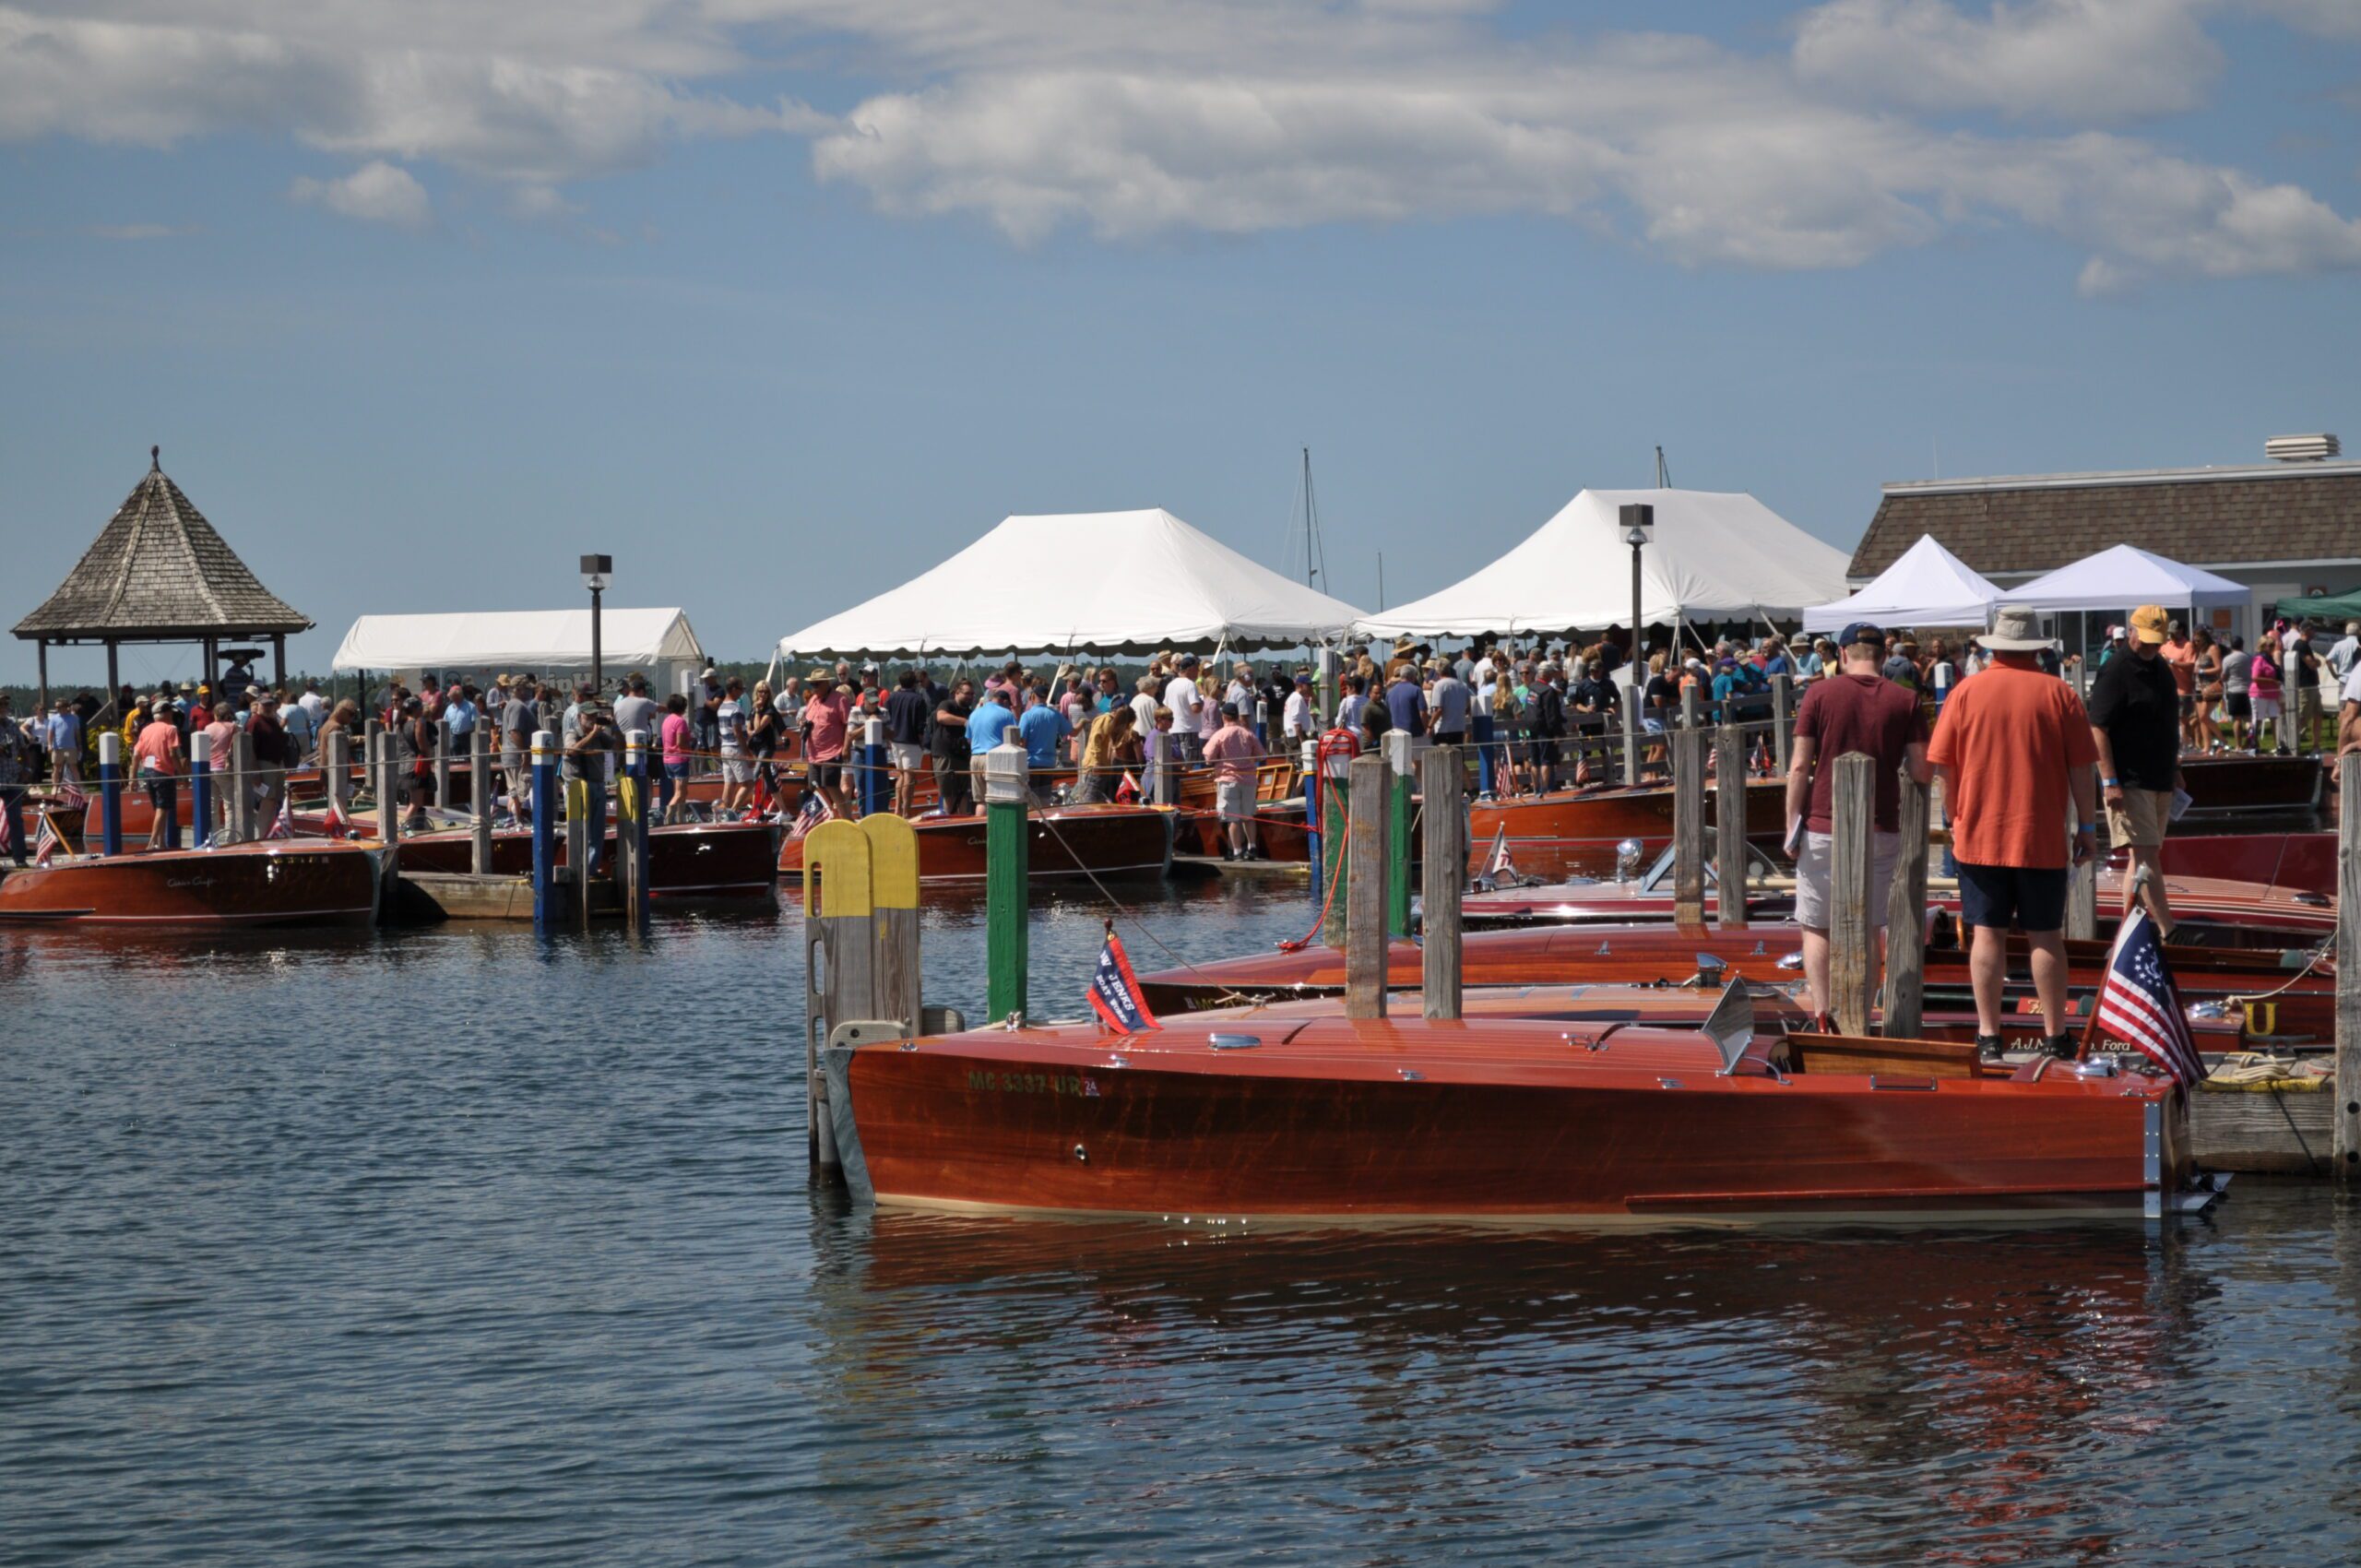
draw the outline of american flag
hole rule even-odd
[[[294,826],[291,812],[291,795],[283,796],[280,810],[263,836],[267,839],[291,838],[294,835]]]
[[[1120,939],[1109,923],[1087,995],[1092,1008],[1108,1026],[1125,1035],[1136,1034],[1161,1027],[1146,1004]]]
[[[2111,951],[2094,1014],[2095,1023],[2144,1053],[2185,1088],[2195,1085],[2207,1075],[2192,1038],[2172,973],[2153,923],[2143,908],[2135,908],[2121,924]]]
[[[801,838],[820,824],[832,818],[834,814],[824,795],[817,789],[806,789],[800,810],[789,835],[789,838]]]
[[[87,805],[87,797],[77,779],[68,777],[60,778],[56,783],[55,790],[59,804],[68,808],[80,807]]]
[[[329,839],[340,840],[347,836],[349,825],[333,790],[330,790],[323,826]]]
[[[34,840],[34,861],[37,865],[46,867],[62,842],[49,814],[45,812],[41,814],[39,830]]]

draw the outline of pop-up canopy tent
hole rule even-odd
[[[1930,535],[1925,535],[1869,585],[1846,598],[1808,609],[1803,615],[1803,630],[1815,635],[1834,634],[1856,622],[1868,622],[1882,627],[1988,627],[1992,605],[2009,596],[1960,561]]]
[[[2003,593],[2002,601],[2045,612],[2120,611],[2145,604],[2174,608],[2209,609],[2242,606],[2249,601],[2250,588],[2229,579],[2127,544],[2118,545],[2068,564]]]
[[[1235,649],[1312,644],[1345,629],[1360,612],[1251,561],[1162,508],[1123,512],[1010,517],[967,548],[908,582],[780,639],[779,656],[966,657],[987,653],[1084,650],[1111,654],[1225,643]]]
[[[2308,616],[2316,622],[2338,626],[2349,622],[2361,621],[2361,588],[2339,596],[2314,598],[2297,597],[2280,600],[2275,605],[2274,614],[2293,621]]]
[[[367,615],[354,622],[334,657],[336,671],[511,671],[535,672],[586,671],[591,666],[591,616],[587,606],[576,610]],[[604,608],[599,618],[600,659],[607,671],[639,670],[660,690],[676,689],[678,670],[701,670],[706,657],[682,610]]]
[[[1843,594],[1847,556],[1788,522],[1750,494],[1658,489],[1622,491],[1584,490],[1533,534],[1495,561],[1451,587],[1357,622],[1355,632],[1370,636],[1474,636],[1489,634],[1554,635],[1625,624],[1631,616],[1631,552],[1618,518],[1621,504],[1645,503],[1655,506],[1654,536],[1642,551],[1641,615],[1643,623],[1760,616],[1791,617]]]

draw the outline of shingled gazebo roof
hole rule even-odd
[[[161,469],[159,449],[151,448],[151,466],[60,587],[13,629],[19,639],[147,641],[298,633],[314,623],[268,591]]]

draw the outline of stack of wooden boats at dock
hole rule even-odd
[[[2107,963],[2107,925],[2069,945],[2080,1054],[1978,1053],[1953,892],[1936,875],[1922,921],[1890,929],[1894,977],[1883,1010],[1833,1021],[1809,1014],[1794,986],[1801,944],[1779,867],[1714,846],[1723,868],[1743,868],[1745,896],[1677,910],[1666,876],[1713,890],[1702,833],[1648,872],[1543,886],[1463,886],[1471,847],[1460,758],[1438,747],[1418,761],[1424,928],[1415,939],[1389,929],[1382,892],[1391,829],[1383,759],[1356,759],[1341,940],[1130,977],[1127,964],[1102,959],[1090,1022],[1040,1023],[998,992],[987,1028],[968,1029],[836,960],[876,941],[875,969],[916,976],[918,956],[851,919],[833,932],[806,1038],[814,1158],[865,1199],[885,1205],[992,1211],[1141,1215],[1213,1223],[1367,1218],[1542,1222],[1973,1219],[2183,1214],[2213,1203],[2223,1182],[2199,1169],[2189,1093],[2094,1020],[2091,999]],[[2200,1051],[2217,1059],[2254,1046],[2324,1050],[2334,1038],[2336,909],[2321,893],[2176,876],[2171,897],[2184,926],[2168,950]],[[1750,830],[1750,790],[1730,778],[1721,821]],[[2009,1004],[2030,1006],[2020,950]]]

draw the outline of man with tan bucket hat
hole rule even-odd
[[[2123,909],[2128,915],[2136,896],[2168,939],[2175,923],[2168,908],[2161,866],[2161,845],[2170,819],[2173,794],[2181,785],[2177,685],[2161,651],[2168,637],[2168,622],[2163,607],[2144,604],[2132,612],[2130,623],[2130,654],[2111,659],[2097,673],[2087,707],[2099,757],[2100,786],[2112,843],[2129,846],[2130,861],[2124,885]]]
[[[2091,767],[2099,755],[2087,712],[2069,683],[2041,671],[2035,655],[2050,644],[2037,634],[2035,612],[2025,606],[1997,606],[1993,632],[1979,640],[1993,657],[1989,667],[1956,686],[1941,709],[1927,754],[1941,776],[1959,877],[1963,921],[1973,930],[1971,963],[1979,1051],[1999,1052],[2008,932],[2013,924],[2026,934],[2047,1047],[2054,1055],[2073,1055],[2073,1040],[2066,1031],[2067,968],[2062,932],[2070,869],[2094,855],[2095,791]],[[2070,799],[2076,825],[2070,835],[2066,822]]]

